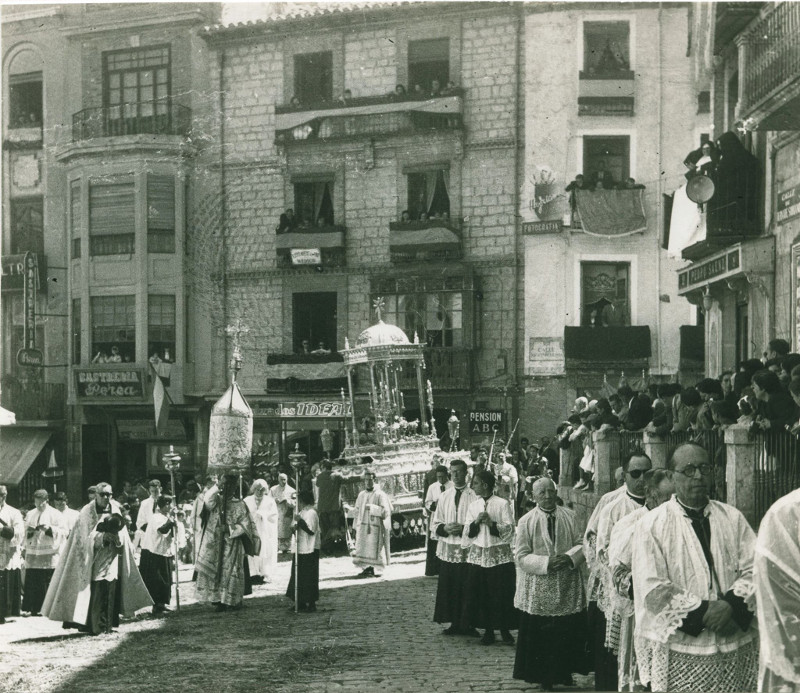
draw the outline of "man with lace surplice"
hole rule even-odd
[[[533,483],[531,494],[537,506],[520,519],[516,534],[515,557],[519,572],[514,603],[521,614],[513,678],[540,684],[542,690],[552,690],[554,685],[573,685],[572,673],[588,674],[586,651],[587,600],[581,568],[584,561],[581,532],[575,512],[557,504],[556,486],[550,478],[542,478]]]
[[[633,541],[631,562],[636,626],[635,641],[638,660],[650,662],[650,672],[640,671],[643,684],[649,684],[653,691],[750,690],[755,689],[758,658],[758,636],[754,621],[754,591],[752,579],[755,534],[740,511],[724,503],[709,500],[708,494],[713,471],[706,451],[697,443],[685,443],[677,447],[670,461],[676,492],[672,499],[645,515],[638,525]]]

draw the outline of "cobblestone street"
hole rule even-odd
[[[424,551],[400,553],[381,579],[359,580],[352,577],[358,572],[346,556],[321,560],[321,597],[316,614],[295,615],[289,611],[290,602],[283,595],[291,564],[281,561],[273,584],[257,587],[241,611],[217,615],[208,607],[196,604],[189,566],[182,571],[182,612],[159,620],[146,615],[124,622],[115,635],[92,637],[63,631],[60,624],[41,618],[17,618],[0,628],[0,690],[21,693],[53,691],[107,691],[110,684],[128,691],[149,691],[178,686],[184,691],[244,691],[259,683],[267,689],[286,691],[522,691],[536,689],[511,678],[515,648],[499,643],[486,648],[473,639],[443,637],[440,626],[431,621],[437,579],[424,577]]]

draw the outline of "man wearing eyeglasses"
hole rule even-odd
[[[133,548],[123,519],[120,505],[112,499],[112,489],[109,483],[101,482],[96,485],[95,498],[81,509],[79,518],[69,537],[67,547],[59,559],[40,612],[49,619],[64,622],[64,628],[75,627],[82,631],[95,635],[111,631],[111,627],[120,621],[115,605],[120,603],[125,614],[131,616],[136,610],[152,607],[153,603],[135,563]],[[121,600],[117,600],[117,590],[121,591]]]
[[[618,672],[617,655],[619,642],[618,629],[610,628],[613,609],[613,594],[612,577],[608,560],[608,548],[613,528],[620,519],[644,506],[646,492],[644,474],[652,468],[652,462],[646,454],[638,450],[631,453],[622,465],[625,491],[608,503],[599,514],[597,522],[596,557],[591,569],[590,582],[596,584],[597,610],[592,612],[591,625],[593,636],[593,649],[595,668],[595,690],[618,690]]]
[[[734,507],[708,498],[713,472],[707,452],[697,443],[685,443],[677,447],[669,462],[675,487],[675,496],[645,516],[638,524],[632,547],[632,571],[638,659],[650,661],[649,671],[640,671],[642,682],[655,691],[692,690],[742,691],[755,690],[758,661],[758,637],[753,618],[754,590],[752,579],[755,534],[741,513]],[[639,657],[639,649],[646,650],[647,657]]]

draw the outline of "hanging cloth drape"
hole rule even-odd
[[[444,169],[441,171],[442,175],[442,179],[444,186],[445,192],[449,202],[450,198],[450,169]]]
[[[436,185],[438,175],[438,171],[429,171],[425,173],[426,189],[426,203],[425,205],[426,211],[429,215],[435,197]]]

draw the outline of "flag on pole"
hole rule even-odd
[[[155,418],[155,426],[157,435],[161,436],[165,432],[169,416],[169,409],[172,402],[161,378],[154,368],[154,379],[153,398]]]

